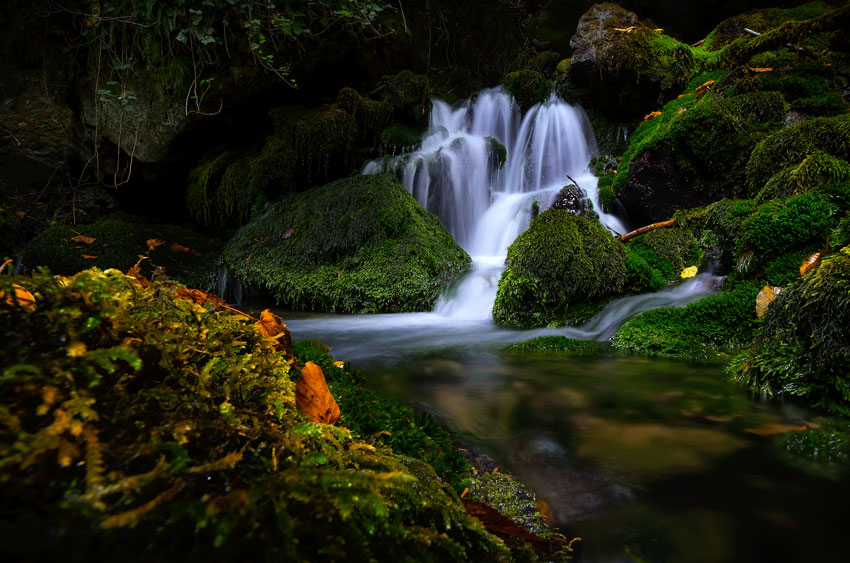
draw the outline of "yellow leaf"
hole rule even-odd
[[[819,265],[823,253],[820,251],[811,255],[805,259],[802,263],[800,267],[800,275],[803,276],[814,269]]]
[[[85,343],[81,342],[73,342],[67,346],[67,355],[70,357],[81,357],[86,354],[87,350]]]
[[[333,365],[338,368],[343,368],[345,362],[341,361],[335,361],[334,360]]]
[[[774,287],[767,284],[759,293],[756,298],[756,312],[757,318],[761,318],[764,314],[768,306],[783,289],[780,287]]]
[[[84,236],[85,235],[78,235],[70,238],[72,241],[88,245],[92,244],[96,239],[96,238]]]
[[[683,269],[680,275],[682,279],[687,279],[693,277],[697,274],[698,270],[698,266],[693,266]]]
[[[662,111],[654,111],[647,114],[645,115],[643,120],[644,122],[649,121],[661,115]]]
[[[98,256],[86,254],[81,254],[81,257],[85,259],[96,259],[97,257]]]

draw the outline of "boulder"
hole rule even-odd
[[[587,216],[592,209],[592,205],[581,190],[573,183],[562,188],[555,197],[555,198],[550,208],[563,210],[573,215]]]

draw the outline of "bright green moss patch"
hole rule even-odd
[[[847,161],[834,157],[819,150],[815,150],[812,154],[807,155],[799,164],[784,169],[772,176],[756,196],[757,201],[764,202],[771,199],[786,198],[797,194],[817,192],[830,192],[834,186],[850,184],[850,165]]]
[[[503,349],[506,353],[522,355],[529,354],[552,354],[574,356],[596,356],[604,353],[607,348],[603,345],[595,342],[568,338],[563,336],[544,336],[525,341],[512,344]]]
[[[749,342],[757,325],[755,313],[755,299],[759,289],[758,284],[751,284],[705,298],[684,308],[664,308],[645,312],[624,324],[611,339],[614,348],[625,352],[649,356],[673,358],[694,361],[706,361],[715,360]]]
[[[294,373],[271,339],[258,333],[247,318],[174,298],[175,287],[155,281],[145,290],[117,271],[88,270],[62,283],[43,273],[31,278],[0,277],[0,290],[8,293],[16,282],[37,295],[34,312],[0,302],[0,323],[8,329],[0,353],[3,367],[0,400],[0,507],[7,516],[1,536],[12,559],[55,560],[69,553],[99,560],[106,545],[111,556],[135,561],[140,553],[162,560],[314,560],[318,554],[338,560],[495,561],[510,557],[503,543],[485,532],[481,523],[468,517],[456,496],[424,461],[396,454],[379,441],[353,437],[347,428],[304,422],[296,407]]]
[[[522,70],[509,73],[503,78],[503,83],[507,89],[514,97],[522,109],[526,111],[536,104],[546,102],[552,91],[552,84],[550,80],[546,78],[538,71],[529,69]]]
[[[822,407],[845,415],[850,414],[850,333],[850,250],[845,249],[824,259],[818,268],[782,292],[767,309],[762,330],[751,347],[730,364],[729,371],[738,382],[771,395],[797,397],[812,405]]]
[[[827,13],[832,9],[827,3],[818,1],[805,4],[792,8],[770,8],[753,11],[724,20],[706,37],[703,45],[706,50],[714,51],[722,48],[736,39],[750,37],[743,29],[748,28],[760,33],[779,27],[783,22],[807,20]]]
[[[598,221],[574,215],[562,210],[550,209],[533,220],[528,230],[521,234],[508,249],[507,268],[501,278],[493,312],[495,322],[501,325],[522,328],[558,323],[575,324],[571,308],[577,304],[600,301],[622,289],[626,255],[624,248]]]
[[[384,151],[392,154],[396,154],[404,152],[410,152],[421,143],[422,133],[420,130],[401,124],[393,124],[384,129],[381,135],[381,144]]]
[[[761,205],[753,215],[744,220],[742,225],[743,233],[742,242],[747,248],[751,248],[763,256],[773,256],[790,249],[814,241],[824,241],[833,223],[837,208],[824,196],[817,194],[804,194],[782,201],[772,201]]]
[[[25,263],[31,268],[46,266],[55,274],[69,275],[90,267],[111,268],[126,271],[139,261],[140,255],[146,255],[150,258],[140,263],[143,275],[150,276],[155,268],[162,267],[167,276],[189,286],[209,290],[215,288],[219,257],[223,243],[187,229],[171,225],[143,224],[138,218],[111,216],[90,225],[80,225],[72,227],[65,225],[55,225],[44,231],[27,244],[24,250]],[[86,244],[71,239],[79,235],[94,238],[94,242]],[[159,239],[165,243],[149,251],[148,239]]]
[[[283,199],[266,214],[241,229],[225,248],[224,261],[242,283],[269,293],[283,305],[297,309],[348,312],[389,312],[430,310],[446,284],[469,268],[470,259],[445,230],[436,217],[426,212],[398,182],[386,174],[351,177]]]
[[[476,474],[472,479],[467,498],[481,502],[495,508],[518,524],[536,534],[547,535],[548,527],[535,505],[536,498],[534,492],[525,485],[511,476],[501,473],[492,472]]]

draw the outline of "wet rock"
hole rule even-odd
[[[587,216],[592,207],[589,201],[581,190],[575,184],[564,186],[556,196],[551,206],[552,208],[564,210],[573,215]]]

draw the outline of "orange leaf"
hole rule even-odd
[[[184,288],[179,288],[175,294],[175,298],[190,301],[200,305],[206,305],[207,303],[211,303],[217,307],[226,307],[226,302],[215,295],[213,295],[198,289]]]
[[[339,407],[328,389],[324,375],[320,367],[312,362],[307,362],[302,370],[301,375],[296,384],[296,403],[308,416],[314,422],[333,424],[339,419],[340,413]]]
[[[750,70],[754,72],[768,72],[773,70],[773,68],[769,67],[751,67]]]
[[[148,246],[148,251],[151,251],[157,247],[162,245],[166,243],[165,242],[159,239],[153,238],[146,240],[147,248]]]
[[[819,251],[804,259],[800,267],[800,275],[803,276],[818,266],[821,260],[822,255],[823,254]]]
[[[715,80],[709,80],[696,88],[697,93],[698,92],[707,89],[715,83]]]
[[[260,320],[255,323],[255,326],[260,333],[275,340],[278,350],[284,352],[287,357],[294,357],[292,351],[291,336],[287,326],[283,323],[281,318],[273,313],[268,309],[261,311]]]
[[[170,250],[174,252],[182,252],[198,256],[201,256],[201,253],[190,249],[175,242],[173,242],[169,247]]]
[[[653,119],[656,117],[661,115],[661,111],[653,111],[646,115],[645,116],[643,120],[645,122]]]
[[[82,257],[85,259],[95,259],[98,257],[94,255],[85,254],[81,254],[81,258]]]
[[[679,99],[693,95],[693,93],[687,93],[685,94],[681,94],[677,96],[677,99]]]
[[[4,300],[6,304],[14,306],[16,305],[20,306],[29,311],[34,311],[35,307],[35,298],[28,290],[17,284],[13,284],[14,294],[6,294],[4,291],[0,290],[0,299]]]
[[[88,237],[83,235],[78,235],[70,238],[72,241],[83,244],[88,245],[92,244],[96,239],[92,237]]]

